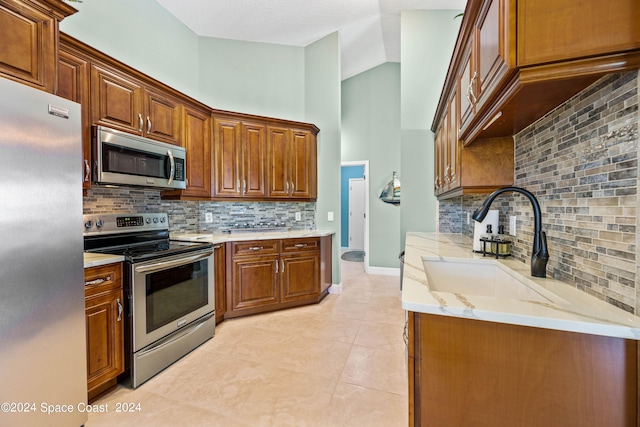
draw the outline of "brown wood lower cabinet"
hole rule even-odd
[[[624,339],[419,313],[408,312],[409,382],[409,417],[411,426],[429,426],[448,427],[473,425],[499,427],[504,426],[553,427],[592,426],[629,427],[638,425],[638,350],[636,341]]]
[[[214,287],[215,291],[214,295],[215,301],[215,319],[217,324],[223,321],[226,310],[226,283],[225,279],[226,275],[225,270],[225,245],[222,243],[214,245]]]
[[[87,366],[88,398],[90,402],[101,394],[117,385],[117,376],[124,371],[124,343],[123,339],[124,327],[122,275],[122,267],[120,263],[96,267],[86,268],[84,272],[85,282],[85,305],[87,348]]]
[[[321,285],[321,280],[328,275],[321,272],[322,262],[321,237],[247,241],[245,242],[227,242],[227,304],[225,318],[230,318],[318,302],[327,294],[327,287]],[[324,264],[331,268],[331,262]]]

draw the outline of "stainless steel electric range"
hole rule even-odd
[[[110,214],[84,215],[84,248],[86,252],[120,255],[125,257],[124,277],[125,307],[125,344],[126,372],[121,379],[130,378],[130,385],[135,388],[212,337],[215,332],[215,319],[213,247],[211,243],[170,241],[167,214],[141,214]]]

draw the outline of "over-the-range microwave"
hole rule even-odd
[[[162,189],[186,189],[185,173],[186,169],[186,152],[185,148],[100,126],[94,126],[92,138],[93,181],[99,184],[150,187]]]

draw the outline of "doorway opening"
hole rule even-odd
[[[341,163],[341,247],[342,259],[351,260],[364,263],[364,271],[368,273],[369,267],[369,206],[368,161],[350,161]]]

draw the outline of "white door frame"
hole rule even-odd
[[[365,274],[369,272],[369,222],[370,217],[369,212],[369,201],[370,197],[369,188],[370,177],[369,172],[369,160],[363,160],[361,161],[345,161],[341,162],[341,166],[364,166],[365,188],[365,220],[364,243],[364,250],[365,254],[364,259],[364,268]]]
[[[366,220],[366,216],[363,216],[364,210],[364,203],[366,198],[365,187],[366,179],[362,178],[349,178],[349,197],[348,201],[349,205],[348,228],[349,232],[348,241],[348,250],[364,250],[364,227]],[[353,242],[354,243],[352,239],[355,235],[357,244],[352,246]],[[354,193],[354,187],[356,187],[358,191]],[[354,210],[358,215],[354,215]]]

